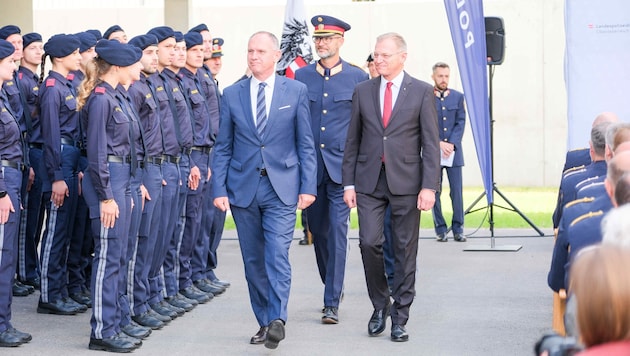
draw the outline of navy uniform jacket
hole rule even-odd
[[[133,142],[137,160],[139,162],[143,160],[145,156],[145,150],[144,137],[143,137],[140,125],[140,119],[138,115],[138,111],[131,99],[128,92],[123,86],[119,84],[116,89],[117,95],[117,99],[122,100],[123,105],[121,107],[123,111],[130,120],[130,131],[127,133],[130,138],[131,142]]]
[[[219,128],[220,112],[220,95],[215,81],[213,80],[212,75],[208,67],[204,64],[196,73],[199,79],[204,90],[210,114],[212,132],[215,137],[218,132]]]
[[[323,173],[325,167],[332,181],[341,185],[341,170],[348,127],[350,122],[352,105],[352,95],[357,84],[368,79],[368,75],[363,70],[340,59],[338,64],[328,70],[321,66],[319,62],[311,64],[296,71],[295,79],[307,85],[311,117],[311,126],[317,154],[317,180],[318,184],[322,183]]]
[[[103,82],[94,88],[84,108],[86,121],[87,135],[88,174],[90,174],[94,188],[100,201],[114,198],[111,188],[108,164],[108,154],[120,157],[127,157],[131,153],[130,149],[129,128],[130,120],[120,106],[116,97],[116,90],[107,83]]]
[[[557,292],[561,289],[567,289],[568,285],[568,273],[571,261],[581,248],[601,241],[602,237],[600,225],[602,216],[613,207],[608,194],[597,197],[587,197],[568,203],[564,209],[563,216],[560,222],[558,233],[553,252],[550,270],[548,274],[548,284],[550,288]]]
[[[20,129],[16,120],[13,114],[12,108],[6,108],[3,103],[3,100],[0,100],[0,159],[18,163],[22,162],[22,147],[20,137]],[[0,173],[0,191],[8,191],[4,180],[4,175]],[[19,209],[19,206],[14,208]]]
[[[593,162],[591,164],[585,167],[584,171],[578,171],[574,174],[568,175],[563,178],[560,186],[559,199],[557,207],[557,214],[554,213],[555,220],[554,221],[554,226],[557,226],[562,216],[562,209],[567,203],[576,199],[577,197],[577,191],[576,186],[581,182],[589,178],[597,176],[606,176],[607,168],[607,163],[603,160],[599,161]]]
[[[192,118],[193,146],[199,146],[212,147],[214,144],[213,134],[210,121],[210,114],[203,89],[201,88],[201,84],[195,74],[185,68],[181,68],[179,73],[182,75],[182,86],[184,90],[184,95],[188,100],[191,106]]]
[[[163,155],[162,134],[160,124],[160,114],[157,100],[153,95],[148,85],[146,75],[143,72],[139,81],[134,82],[128,89],[128,94],[131,99],[138,114],[143,130],[143,139],[146,150],[145,157],[155,157]]]
[[[40,94],[40,119],[41,127],[44,139],[44,153],[43,158],[46,170],[51,183],[57,181],[63,180],[64,176],[61,167],[61,138],[75,142],[79,142],[79,128],[76,96],[72,93],[73,87],[71,82],[60,74],[54,71],[50,71],[48,76],[41,85],[39,90]],[[44,187],[45,191],[51,187]]]
[[[176,157],[180,155],[181,150],[175,129],[175,121],[169,100],[169,97],[166,91],[163,78],[157,73],[155,73],[147,77],[147,81],[154,89],[156,98],[158,105],[159,116],[163,142],[164,153],[168,155]]]
[[[39,118],[38,102],[39,90],[39,78],[35,73],[24,67],[19,67],[18,71],[19,85],[21,93],[25,96],[25,100],[28,108],[24,108],[25,112],[27,110],[31,117],[32,129],[28,136],[28,143],[43,144],[43,140]]]
[[[20,96],[21,94],[19,86],[16,82],[16,78],[14,73],[14,78],[3,83],[2,88],[5,92],[7,98],[13,112],[18,121],[20,126],[21,132],[25,132],[27,127],[23,118],[23,107]]]
[[[571,168],[576,167],[583,165],[585,166],[591,164],[590,149],[588,148],[582,148],[573,150],[567,152],[563,169],[563,173],[564,172]]]
[[[176,116],[181,134],[181,148],[185,151],[190,149],[193,145],[192,122],[191,113],[188,106],[186,97],[184,96],[184,92],[181,85],[181,76],[166,68],[162,71],[161,76],[164,80],[165,88],[167,90],[171,90],[177,114]]]
[[[465,120],[466,114],[464,104],[464,95],[456,90],[448,89],[443,92],[434,89],[436,108],[439,124],[440,140],[446,142],[452,143],[454,147],[453,167],[464,166],[463,150],[461,144],[466,122]]]

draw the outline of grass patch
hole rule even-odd
[[[557,196],[557,188],[541,188],[499,187],[502,194],[539,228],[552,228],[551,216],[555,207]],[[526,228],[531,226],[517,213],[500,207],[510,208],[509,204],[495,192],[493,215],[495,228]],[[485,196],[471,210],[481,209],[465,216],[465,228],[489,227],[489,210]],[[468,208],[483,192],[483,187],[469,187],[464,189],[464,209]],[[442,192],[442,207],[446,221],[450,222],[452,214],[448,189]],[[431,212],[422,212],[421,217],[421,229],[433,229],[433,221]],[[358,222],[356,210],[352,210],[350,220],[350,226],[353,230],[358,228]],[[234,229],[235,225],[231,215],[227,215],[225,229]],[[296,228],[301,229],[301,215],[298,211],[297,217]]]

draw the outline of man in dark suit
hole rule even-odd
[[[389,33],[378,36],[373,56],[380,77],[358,84],[353,94],[351,120],[347,136],[342,171],[342,183],[345,189],[344,200],[350,208],[358,207],[360,247],[362,255],[368,291],[374,310],[368,326],[368,332],[372,337],[384,332],[386,319],[391,312],[392,321],[391,340],[396,341],[408,341],[408,335],[405,328],[409,315],[409,310],[415,295],[415,277],[419,230],[420,210],[429,211],[434,205],[440,169],[439,137],[433,90],[431,85],[413,78],[403,71],[406,58],[406,43],[400,34]],[[384,270],[383,253],[383,219],[388,203],[392,210],[392,245],[395,258],[395,269],[392,293],[394,304],[390,304],[390,295]]]
[[[257,32],[249,38],[247,60],[253,77],[240,81],[225,89],[222,98],[220,127],[212,169],[213,175],[214,205],[222,211],[231,210],[237,228],[252,308],[260,327],[259,331],[250,339],[252,344],[264,343],[267,348],[276,348],[285,335],[284,328],[287,318],[287,308],[291,279],[291,271],[288,252],[296,222],[296,209],[306,209],[316,198],[316,158],[310,123],[310,116],[306,85],[275,75],[275,66],[281,55],[277,38],[269,32]]]
[[[361,69],[341,59],[339,51],[344,42],[344,35],[352,26],[341,20],[327,15],[317,15],[310,20],[315,27],[313,34],[316,50],[320,58],[317,62],[297,70],[295,79],[307,85],[310,104],[311,122],[317,155],[317,200],[307,211],[309,226],[312,233],[315,253],[320,276],[324,286],[324,304],[322,324],[335,324],[339,322],[338,309],[343,291],[347,251],[347,235],[350,210],[343,200],[344,189],[341,183],[342,162],[347,130],[350,120],[352,94],[357,83],[368,79],[367,74]]]
[[[446,170],[448,176],[453,213],[451,227],[455,241],[464,242],[466,238],[463,233],[464,221],[462,182],[462,167],[464,163],[463,152],[461,142],[465,127],[466,117],[463,94],[448,87],[450,76],[450,69],[447,63],[439,62],[433,66],[432,78],[435,84],[434,91],[436,109],[438,116],[440,138],[439,142],[442,160],[442,169]],[[439,242],[446,242],[448,229],[442,211],[440,196],[442,174],[440,174],[440,188],[436,195],[436,202],[432,212],[436,235]]]

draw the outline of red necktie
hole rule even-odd
[[[391,88],[393,83],[391,82],[387,82],[384,96],[383,109],[383,124],[384,128],[386,128],[389,122],[391,116],[392,110],[392,92]]]

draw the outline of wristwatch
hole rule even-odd
[[[3,198],[8,194],[7,191],[0,191],[0,198]]]

